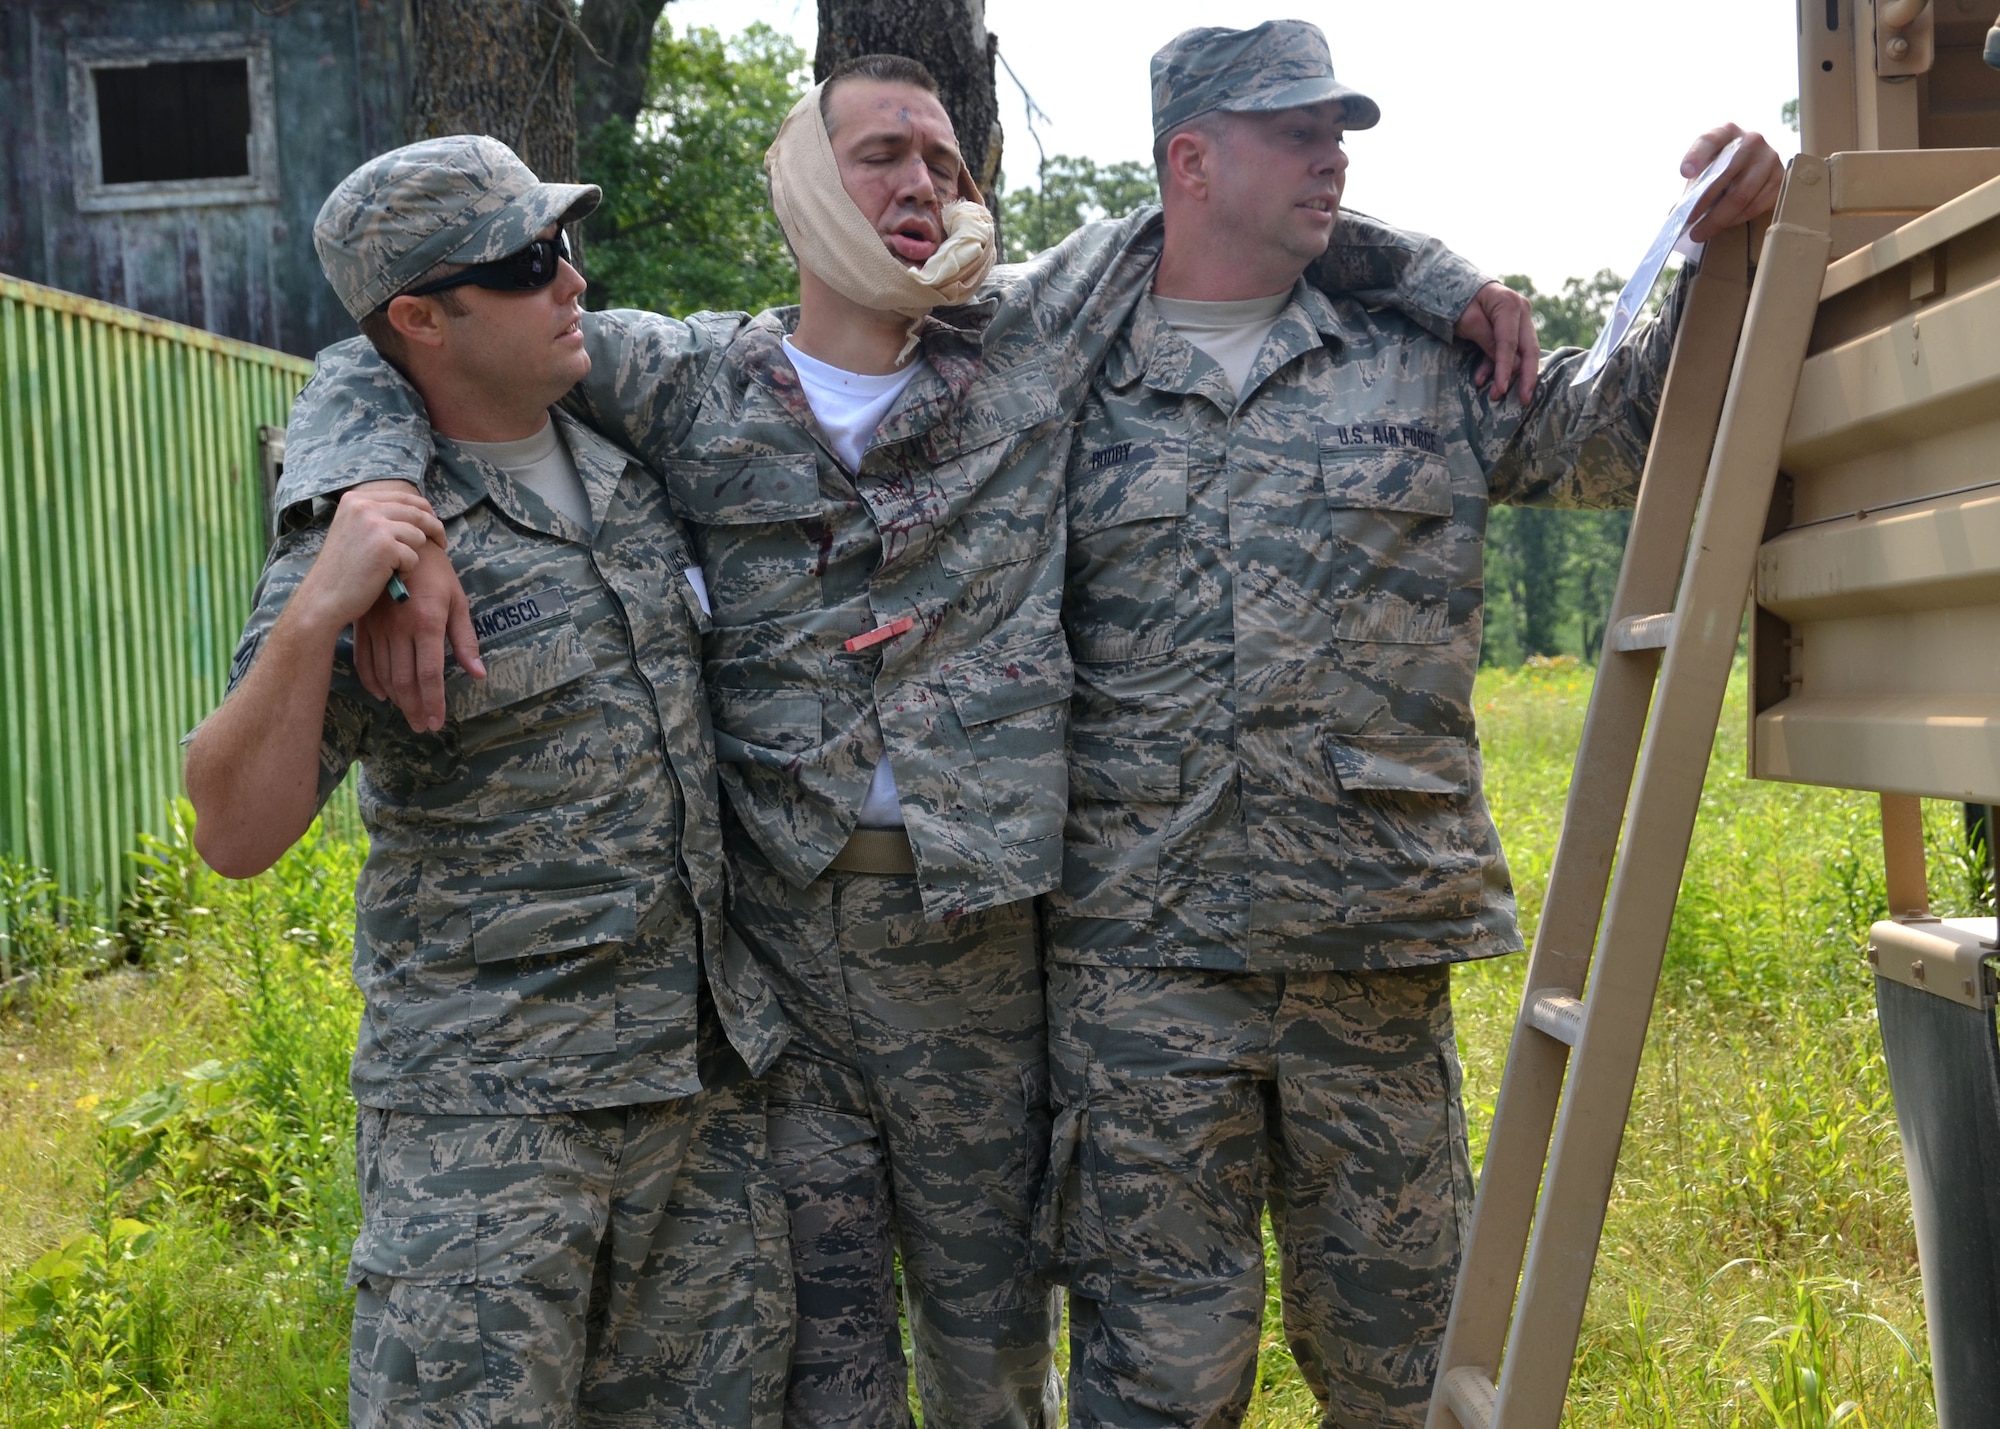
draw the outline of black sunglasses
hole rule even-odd
[[[531,291],[545,287],[558,276],[559,262],[571,260],[571,252],[566,236],[559,233],[555,239],[537,239],[525,247],[498,260],[472,265],[459,272],[404,291],[401,296],[423,296],[462,286],[475,286],[496,291]]]

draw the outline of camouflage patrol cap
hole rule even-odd
[[[598,206],[602,191],[595,185],[543,183],[506,145],[490,137],[462,134],[420,141],[377,156],[357,168],[325,199],[312,232],[322,267],[350,315],[359,321],[441,263],[482,264],[521,250],[551,224],[582,218]]]
[[[1344,103],[1346,127],[1365,130],[1379,122],[1379,108],[1372,99],[1336,81],[1325,37],[1316,26],[1300,20],[1275,20],[1244,30],[1205,26],[1184,31],[1153,55],[1151,65],[1154,138],[1210,111],[1267,112],[1336,100]]]

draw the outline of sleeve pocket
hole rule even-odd
[[[633,942],[638,932],[638,897],[635,885],[624,884],[593,890],[570,891],[556,897],[536,897],[476,906],[471,911],[472,949],[475,962],[483,964],[541,956],[604,944]]]
[[[1369,790],[1444,795],[1465,795],[1471,788],[1470,745],[1463,739],[1433,736],[1349,735],[1331,738],[1330,751],[1335,770],[1343,790]]]
[[[1138,803],[1176,803],[1181,801],[1181,741],[1170,738],[1142,738],[1099,736],[1074,736],[1071,745],[1070,783],[1073,794],[1105,800]]]

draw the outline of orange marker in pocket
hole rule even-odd
[[[843,648],[850,653],[856,653],[904,634],[914,627],[914,618],[906,615],[869,631],[851,638],[844,642]]]

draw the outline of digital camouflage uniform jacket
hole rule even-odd
[[[1051,956],[1074,963],[1259,970],[1391,968],[1491,956],[1521,947],[1511,882],[1485,801],[1471,695],[1481,640],[1483,535],[1492,501],[1590,507],[1630,504],[1637,487],[1678,320],[1680,294],[1587,386],[1570,385],[1581,351],[1549,354],[1532,404],[1495,403],[1471,382],[1471,360],[1392,313],[1325,297],[1301,283],[1258,356],[1240,405],[1221,370],[1171,329],[1147,300],[1110,353],[1083,409],[1069,470],[1066,623],[1076,664],[1064,887],[1046,902]]]
[[[690,528],[715,609],[705,671],[731,809],[779,871],[802,887],[823,872],[851,834],[874,766],[885,748],[892,761],[928,917],[940,918],[1022,899],[1053,888],[1060,878],[1065,720],[1072,679],[1059,616],[1063,570],[1062,482],[1075,412],[1098,362],[1150,281],[1158,250],[1158,219],[1153,212],[1086,227],[1031,264],[997,269],[980,302],[933,312],[920,329],[926,365],[884,420],[857,473],[846,472],[826,444],[781,344],[797,313],[698,314],[684,322],[639,312],[585,315],[593,372],[565,401],[583,419],[629,445],[662,471],[675,509]],[[329,348],[293,411],[280,504],[288,505],[372,478],[410,475],[428,452],[430,436],[413,390],[363,342]],[[1485,277],[1437,244],[1351,215],[1314,281],[1403,304],[1445,334]],[[908,632],[852,654],[844,642],[908,616]]]
[[[323,802],[354,762],[370,852],[358,884],[354,975],[366,1003],[351,1080],[360,1104],[395,1110],[458,1115],[536,1113],[671,1099],[698,1091],[698,1003],[704,970],[725,1030],[748,1064],[761,1070],[783,1045],[783,1019],[753,967],[720,967],[721,855],[711,734],[698,677],[702,615],[683,574],[690,560],[655,477],[603,440],[559,416],[597,522],[594,537],[528,490],[446,441],[423,482],[469,599],[489,674],[482,682],[450,668],[445,727],[422,735],[358,685],[347,640],[338,651],[322,737],[318,788]],[[318,526],[283,536],[269,559],[231,673],[235,687],[325,539]]]

